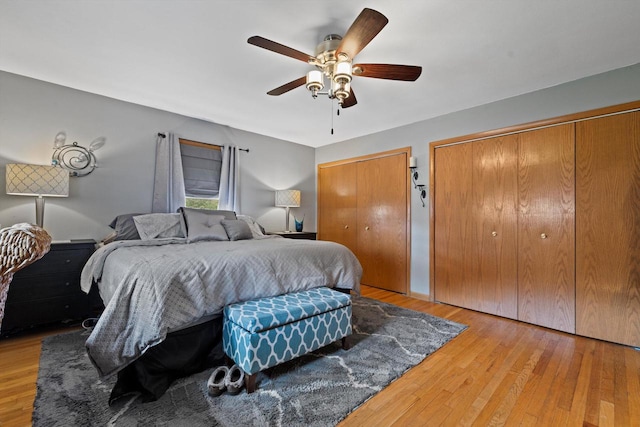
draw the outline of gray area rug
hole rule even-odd
[[[109,407],[107,402],[115,380],[100,381],[84,350],[84,342],[89,334],[84,330],[45,338],[43,342],[33,420],[35,426],[249,426],[333,426],[363,403],[461,332],[466,326],[422,313],[360,297],[353,297],[353,332],[351,350],[342,350],[339,342],[259,374],[256,392],[250,395],[244,391],[235,396],[224,394],[219,397],[208,397],[206,384],[210,370],[176,381],[162,398],[155,402],[139,403],[134,398],[124,398]]]

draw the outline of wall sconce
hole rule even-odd
[[[285,207],[286,211],[285,232],[290,232],[289,227],[290,207],[299,207],[301,199],[300,192],[299,190],[279,190],[275,192],[275,206],[280,207]]]
[[[426,192],[425,185],[421,184],[418,184],[417,186],[419,193],[420,199],[423,207],[425,207],[424,199],[426,198]]]
[[[409,157],[409,167],[411,174],[411,179],[414,186],[414,189],[418,189],[422,206],[425,207],[424,199],[426,198],[426,194],[425,185],[416,183],[419,176],[417,169],[417,161],[416,157]]]
[[[63,169],[54,166],[50,166],[23,164],[6,164],[6,194],[10,195],[35,196],[36,210],[36,225],[43,227],[45,200],[42,196],[51,197],[68,197],[69,191],[69,174]]]
[[[52,159],[51,164],[55,166],[59,166],[68,171],[70,176],[78,177],[90,174],[97,166],[97,160],[93,152],[102,147],[106,142],[106,137],[98,137],[91,142],[88,148],[81,146],[76,142],[69,144],[65,144],[66,140],[66,133],[62,131],[55,136],[54,142]]]
[[[411,177],[414,188],[417,188],[417,185],[416,180],[418,179],[419,175],[416,169],[417,169],[417,159],[414,157],[410,157],[409,162],[409,168],[411,171]]]

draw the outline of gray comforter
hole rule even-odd
[[[358,293],[362,269],[354,254],[342,245],[331,242],[274,238],[234,241],[209,241],[186,243],[184,239],[166,239],[146,241],[123,241],[111,243],[97,250],[87,263],[82,273],[81,286],[86,293],[97,282],[106,307],[86,344],[88,355],[102,377],[113,375],[143,354],[146,350],[163,341],[168,333],[200,323],[219,314],[225,305],[246,300],[277,295],[324,286],[352,289]]]

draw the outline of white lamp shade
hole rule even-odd
[[[299,207],[301,198],[300,191],[298,190],[279,190],[275,192],[275,206],[280,207]]]
[[[69,191],[69,172],[59,167],[52,166],[21,164],[7,164],[6,169],[6,194],[13,195],[36,196],[59,197],[68,197]]]
[[[323,76],[321,71],[319,70],[312,70],[307,73],[307,83],[323,83]]]
[[[318,90],[322,90],[324,86],[323,79],[323,75],[321,71],[317,70],[312,70],[307,73],[306,80],[306,87],[309,89],[314,88]]]
[[[334,71],[334,79],[336,82],[343,81],[350,81],[352,77],[352,67],[350,61],[340,61],[336,63]]]

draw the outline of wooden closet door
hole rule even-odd
[[[640,343],[640,112],[632,112],[618,115],[579,122],[576,126],[577,200],[576,236],[577,242],[576,275],[577,334],[638,347]]]
[[[319,218],[318,223],[318,239],[340,243],[347,247],[357,255],[357,170],[356,163],[348,163],[339,165],[319,168],[318,181]]]
[[[473,303],[467,294],[472,275],[472,254],[473,248],[472,223],[472,144],[461,144],[435,148],[434,190],[435,194],[434,218],[435,224],[434,235],[434,271],[435,277],[434,294],[437,301],[468,308]]]
[[[407,270],[408,255],[407,250],[407,185],[408,173],[407,153],[403,153],[357,162],[357,209],[358,239],[357,254],[363,268],[362,283],[406,294],[408,288],[407,281],[408,277]]]
[[[567,124],[521,133],[519,145],[519,183],[518,252],[518,318],[523,321],[575,334],[575,141],[573,124]]]
[[[468,308],[517,320],[517,224],[518,182],[517,166],[518,156],[518,134],[473,141],[473,175],[472,179],[473,193],[473,232],[472,277],[465,292]]]

